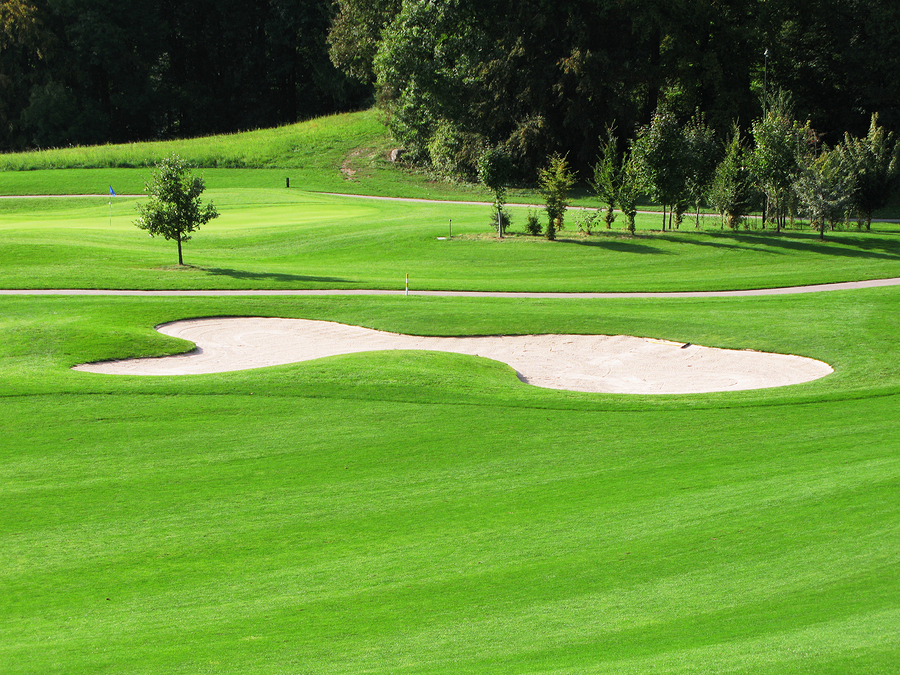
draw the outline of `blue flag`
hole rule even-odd
[[[110,195],[115,196],[116,194],[111,186],[110,185],[109,190]]]

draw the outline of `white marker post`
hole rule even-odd
[[[448,238],[452,238],[452,218],[451,218],[447,220],[449,221],[448,231]]]
[[[409,276],[407,272],[406,276],[405,287],[405,295],[408,296],[409,292]]]

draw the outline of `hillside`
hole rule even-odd
[[[149,169],[158,159],[176,152],[199,169],[211,189],[284,187],[288,178],[292,187],[315,191],[447,199],[487,199],[486,193],[478,186],[439,179],[391,162],[389,156],[394,144],[377,111],[371,110],[327,116],[281,127],[182,140],[64,148],[18,153],[0,154],[0,195],[62,194],[106,194],[110,185],[119,194],[141,194]]]

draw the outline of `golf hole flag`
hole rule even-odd
[[[116,194],[111,186],[109,186],[109,192],[111,196],[115,196]]]

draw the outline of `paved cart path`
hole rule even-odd
[[[883,287],[900,286],[900,278],[888,278],[862,281],[760,289],[715,291],[649,292],[517,292],[414,290],[407,292],[410,296],[563,299],[670,298],[703,298],[783,295]],[[181,297],[200,296],[272,296],[407,295],[405,290],[328,289],[218,290],[127,290],[105,289],[0,289],[0,295],[63,295],[104,296],[176,296]]]

